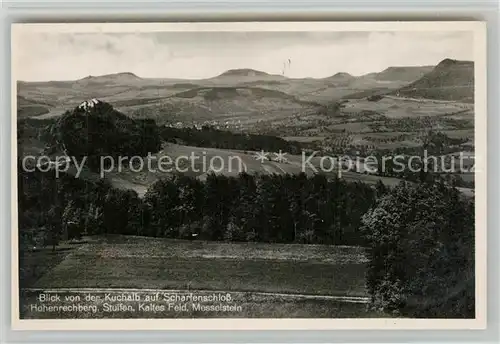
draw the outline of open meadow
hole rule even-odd
[[[391,30],[387,27],[330,30],[325,28],[276,31],[261,23],[255,31],[242,24],[237,30],[210,29],[211,22],[195,24],[195,30],[143,29],[135,22],[129,32],[99,26],[99,32],[35,30],[36,25],[20,25],[15,29],[12,59],[24,65],[12,72],[17,115],[12,134],[17,136],[17,200],[17,288],[14,292],[13,313],[21,319],[69,319],[63,326],[79,325],[75,319],[120,319],[219,318],[261,318],[273,325],[273,318],[299,318],[298,328],[309,318],[392,318],[384,324],[393,326],[395,318],[477,318],[475,295],[482,291],[475,278],[475,219],[475,158],[484,153],[475,151],[475,110],[483,108],[475,102],[474,42],[484,42],[466,32],[466,24],[455,33],[451,28]],[[130,322],[119,320],[126,330]]]
[[[157,163],[161,158],[168,156],[174,161],[180,157],[179,166],[185,175],[194,176],[204,181],[209,173],[213,173],[236,177],[241,172],[246,172],[250,174],[279,175],[290,174],[295,175],[303,172],[309,175],[320,173],[331,177],[338,176],[336,165],[332,166],[328,159],[322,164],[326,169],[321,169],[321,160],[322,156],[318,154],[311,157],[312,153],[301,155],[285,154],[285,161],[275,161],[274,152],[268,152],[268,160],[261,162],[255,158],[257,152],[249,151],[242,151],[188,146],[168,143],[163,145],[163,150],[153,155],[154,159],[151,170],[144,168],[136,173],[126,165],[121,169],[116,168],[104,175],[117,188],[135,190],[141,197],[145,194],[149,186],[161,178],[172,175],[172,172],[162,172]],[[365,174],[361,172],[342,172],[341,177],[349,181],[360,181],[375,185],[379,180],[389,186],[396,186],[402,179]],[[193,164],[185,158],[193,155],[197,157]],[[214,170],[210,169],[210,160],[213,160]]]
[[[146,295],[164,293],[206,295],[214,292],[230,294],[236,304],[242,306],[243,310],[230,315],[248,317],[258,316],[281,317],[349,317],[356,315],[371,316],[366,310],[367,293],[364,280],[366,258],[363,249],[358,247],[317,245],[213,242],[176,240],[115,235],[90,237],[80,243],[59,246],[56,253],[47,248],[27,253],[21,263],[23,269],[34,272],[41,269],[43,273],[35,279],[25,276],[23,304],[20,311],[27,317],[34,316],[32,305],[41,291],[56,293],[63,296],[61,303],[80,298],[84,303],[86,294],[103,295],[99,300],[87,301],[87,305],[117,304],[109,295],[137,292]],[[154,317],[190,317],[195,315],[196,309],[181,313],[166,309],[166,312],[155,312]],[[128,300],[134,311],[116,312],[115,317],[142,317],[136,300]],[[205,316],[220,316],[219,312],[207,312]],[[55,314],[47,311],[42,317],[51,317]],[[88,313],[78,313],[77,317],[87,317]]]

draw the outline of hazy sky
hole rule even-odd
[[[34,32],[21,34],[13,50],[19,67],[18,76],[19,80],[72,80],[87,76],[123,72],[132,72],[142,77],[167,77],[192,79],[212,77],[229,69],[240,68],[250,68],[281,75],[284,63],[291,61],[284,74],[289,77],[326,77],[339,72],[346,72],[356,75],[380,71],[390,66],[434,65],[445,58],[473,60],[473,34],[465,31],[415,32],[206,32],[195,32],[108,33],[66,33]]]

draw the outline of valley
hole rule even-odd
[[[130,73],[90,76],[76,81],[18,82],[18,116],[43,119],[59,117],[67,110],[90,98],[96,98],[111,104],[119,111],[133,118],[144,119],[154,119],[158,125],[177,127],[200,127],[207,125],[217,129],[243,133],[265,134],[281,137],[295,137],[299,141],[315,141],[325,149],[333,146],[369,149],[420,145],[419,136],[427,130],[444,131],[469,143],[474,141],[473,66],[471,62],[445,59],[436,66],[410,67],[391,67],[381,72],[358,76],[342,73],[321,79],[295,79],[248,69],[230,70],[216,77],[198,80],[160,79],[145,79]],[[385,140],[375,138],[383,133]]]
[[[250,69],[232,69],[211,78],[197,80],[142,78],[130,72],[87,77],[74,81],[18,82],[17,94],[20,273],[22,293],[21,312],[23,318],[64,318],[68,316],[55,311],[38,313],[33,306],[39,293],[51,291],[65,296],[58,306],[92,293],[101,297],[85,304],[102,308],[105,294],[137,293],[141,299],[152,293],[207,294],[214,292],[230,293],[244,309],[231,317],[387,317],[401,314],[368,307],[376,280],[373,269],[386,269],[386,263],[400,269],[400,262],[379,262],[373,247],[385,247],[385,240],[402,240],[392,244],[403,252],[430,250],[428,242],[451,246],[470,239],[474,197],[474,171],[446,172],[443,168],[430,172],[398,171],[392,159],[387,166],[368,161],[370,157],[403,157],[405,163],[428,152],[446,160],[447,167],[467,153],[467,166],[473,167],[475,154],[473,62],[446,59],[434,66],[398,66],[359,76],[341,72],[325,78],[297,79]],[[119,303],[124,310],[101,314],[79,313],[74,318],[181,317],[223,317],[228,313],[166,310],[153,314],[138,310],[135,300]],[[57,157],[89,158],[81,171],[69,163],[59,177]],[[50,162],[27,171],[21,165],[27,156],[47,156]],[[417,312],[410,303],[402,312],[419,316],[434,313],[433,305]],[[363,168],[347,170],[339,155],[358,161]],[[474,260],[468,254],[452,247],[468,265]],[[431,217],[429,230],[420,232],[423,218]],[[436,236],[434,227],[444,228],[443,238]],[[419,168],[431,166],[421,160]],[[426,242],[413,239],[426,235]],[[465,214],[458,224],[456,214]],[[405,238],[398,239],[403,227]],[[166,171],[160,161],[169,163]],[[43,172],[39,167],[52,166]],[[458,273],[451,278],[464,278]]]

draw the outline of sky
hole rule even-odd
[[[346,72],[355,75],[381,71],[390,66],[435,65],[445,58],[464,60],[473,60],[473,32],[453,31],[347,32],[316,31],[312,32],[242,32],[212,31],[186,32],[74,33],[26,31],[17,36],[13,48],[13,58],[19,67],[17,73],[18,79],[28,81],[73,80],[84,77],[123,72],[131,72],[141,77],[196,79],[213,77],[229,69],[250,68],[273,74],[282,74],[285,65],[284,75],[293,78],[309,77],[318,78],[327,77],[339,72]]]

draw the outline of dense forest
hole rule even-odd
[[[116,159],[120,156],[146,156],[149,152],[153,153],[161,150],[161,139],[155,121],[146,119],[134,120],[114,109],[109,103],[97,101],[91,108],[85,109],[78,107],[63,114],[50,128],[50,133],[53,139],[52,145],[63,151],[68,155],[74,157],[80,162],[83,157],[87,157],[87,165],[92,169],[96,169],[100,164],[100,158],[107,155]]]
[[[204,126],[200,129],[186,127],[184,128],[163,127],[159,130],[164,141],[194,146],[227,149],[258,151],[262,150],[276,152],[281,151],[293,154],[299,154],[306,145],[302,143],[285,140],[276,136],[239,133],[234,133],[230,131],[216,129],[209,126]]]
[[[374,187],[358,182],[349,182],[339,179],[329,179],[320,175],[267,175],[257,176],[242,174],[237,177],[210,175],[205,182],[186,176],[174,176],[154,183],[142,199],[133,191],[112,188],[105,181],[91,182],[69,176],[57,178],[49,173],[19,171],[19,203],[20,259],[25,251],[39,245],[56,245],[60,239],[78,238],[84,235],[115,234],[134,235],[195,240],[248,241],[256,242],[355,245],[367,247],[369,261],[367,283],[371,295],[373,308],[399,315],[422,317],[474,317],[474,201],[465,198],[455,189],[440,182],[413,184],[404,182],[392,189],[387,189],[381,182]]]
[[[205,126],[201,129],[191,128],[179,128],[156,126],[154,121],[137,119],[132,121],[122,114],[123,120],[108,120],[106,116],[101,114],[87,118],[82,112],[67,112],[59,119],[37,119],[25,118],[18,121],[18,137],[24,141],[31,140],[38,142],[39,152],[43,151],[48,154],[66,149],[67,154],[79,158],[83,156],[88,156],[89,167],[95,168],[100,155],[107,155],[146,156],[148,152],[154,153],[159,150],[162,141],[193,146],[201,147],[250,151],[286,152],[292,154],[297,154],[312,145],[290,141],[274,136],[236,133]],[[112,117],[120,116],[118,112],[112,110]],[[18,146],[21,152],[24,148],[22,144]],[[115,126],[121,130],[115,131]]]
[[[20,228],[46,228],[49,241],[62,236],[80,236],[84,234],[124,234],[171,238],[238,241],[252,241],[282,243],[297,243],[351,245],[359,245],[363,243],[359,230],[362,215],[373,205],[378,193],[382,193],[386,189],[381,183],[375,188],[360,182],[351,183],[340,179],[328,179],[320,174],[309,178],[304,174],[296,175],[250,175],[245,173],[235,177],[211,174],[205,182],[192,177],[179,175],[160,180],[151,186],[142,200],[134,191],[114,189],[103,181],[94,183],[68,176],[57,178],[48,173],[21,172],[18,186],[22,194],[20,201]]]
[[[364,246],[368,256],[367,286],[372,297],[371,308],[399,315],[417,317],[474,317],[474,200],[466,198],[442,179],[427,175],[406,176],[415,182],[402,182],[398,187],[388,188],[380,182],[376,186],[319,175],[259,175],[241,174],[236,177],[211,174],[203,181],[186,175],[175,175],[158,181],[151,185],[142,199],[134,191],[114,188],[105,179],[89,180],[62,173],[57,179],[54,172],[26,172],[20,167],[25,148],[32,148],[37,144],[41,150],[62,149],[72,156],[129,155],[143,155],[160,148],[162,140],[180,140],[186,144],[221,148],[296,152],[299,146],[276,137],[236,134],[206,127],[201,130],[161,128],[151,121],[137,121],[128,119],[103,103],[90,112],[76,109],[57,120],[36,120],[26,119],[19,121],[18,200],[20,259],[30,250],[39,246],[57,246],[59,241],[89,235],[116,234],[197,240],[346,245]],[[450,138],[436,134],[423,144],[434,154],[442,153]]]
[[[458,152],[460,144],[464,143],[463,139],[451,138],[444,133],[432,131],[428,131],[426,135],[422,137],[422,145],[418,147],[400,147],[390,150],[383,150],[379,149],[374,155],[377,159],[378,167],[378,175],[398,178],[414,182],[444,182],[455,187],[459,187],[474,188],[474,180],[467,180],[461,177],[465,173],[474,173],[474,158],[465,158],[460,167],[460,162],[449,154]],[[411,166],[413,169],[407,168],[401,169],[401,166]],[[418,156],[421,159],[413,159]]]

